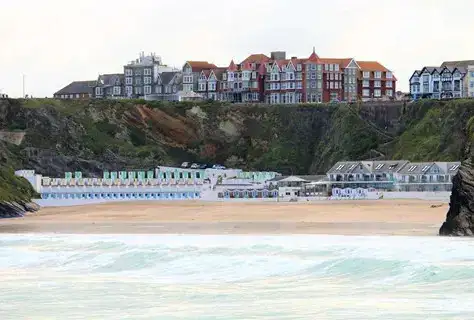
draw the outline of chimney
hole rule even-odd
[[[286,59],[286,52],[284,51],[274,51],[276,52],[271,52],[271,59],[274,60],[282,60]]]
[[[292,56],[291,59],[297,59],[297,57],[296,56]]]

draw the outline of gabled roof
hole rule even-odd
[[[98,81],[98,85],[107,86],[114,86],[118,84],[119,85],[123,84],[124,74],[102,74],[104,75],[99,75]]]
[[[250,64],[250,62],[246,61],[244,61],[241,66],[241,70],[246,71],[248,71],[253,70],[253,69]]]
[[[383,65],[376,61],[357,61],[358,65],[359,65],[361,70],[364,71],[377,71],[384,72],[391,71],[384,67]]]
[[[206,61],[187,61],[186,64],[187,64],[191,67],[193,72],[199,72],[205,69],[212,69],[217,68],[217,66]]]
[[[307,62],[318,63],[319,61],[319,57],[315,52],[315,47],[313,47],[313,50],[311,54],[307,60]]]
[[[238,70],[236,64],[235,65],[234,60],[231,60],[231,61],[228,68],[227,69],[228,71],[233,72],[234,72]]]
[[[409,79],[410,80],[415,76],[419,76],[421,74],[421,70],[415,70],[412,75]]]
[[[424,67],[420,70],[420,74],[424,73],[425,72],[429,72],[427,73],[431,74],[435,71],[439,72],[443,69],[439,67],[432,67],[426,66]]]
[[[269,57],[264,54],[253,54],[249,56],[243,61],[242,60],[242,65],[244,62],[255,63],[262,63],[267,62],[271,59]]]
[[[161,76],[161,78],[162,84],[166,85],[170,84],[173,79],[179,72],[172,71],[174,72],[162,72],[160,76]]]
[[[97,80],[90,80],[88,81],[75,81],[71,83],[54,94],[54,95],[69,94],[91,94],[93,93],[93,89],[97,84]]]
[[[221,80],[222,78],[222,74],[226,72],[227,69],[225,68],[217,68],[212,70],[217,79],[217,80]]]

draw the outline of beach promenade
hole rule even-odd
[[[107,234],[122,233],[143,234],[317,234],[366,235],[436,235],[448,209],[448,204],[440,201],[412,200],[350,200],[348,201],[326,201],[301,203],[251,202],[229,202],[178,201],[170,202],[158,201],[109,203],[67,207],[54,207],[44,208],[38,213],[19,219],[0,220],[0,232],[7,233],[32,232],[57,233],[84,233]]]

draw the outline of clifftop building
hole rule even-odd
[[[474,60],[468,60],[464,61],[451,61],[443,62],[440,67],[426,66],[419,70],[415,70],[409,80],[410,84],[410,94],[413,99],[424,98],[442,99],[449,98],[474,97]]]
[[[93,92],[80,93],[79,97],[112,98],[144,98],[148,100],[182,100],[183,96],[192,99],[207,99],[232,102],[282,104],[352,101],[390,100],[395,98],[396,80],[391,71],[377,61],[357,61],[353,58],[320,58],[313,49],[309,57],[299,58],[295,56],[288,58],[285,51],[271,52],[269,56],[261,53],[250,55],[240,62],[233,60],[226,66],[218,66],[211,62],[191,60],[187,61],[180,70],[164,65],[160,57],[153,53],[146,55],[142,52],[137,59],[125,65],[123,74],[108,74],[100,75],[93,86]],[[63,98],[76,98],[77,93],[61,92],[54,97]]]

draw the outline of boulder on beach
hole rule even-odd
[[[444,236],[474,236],[474,166],[472,160],[469,159],[463,162],[457,174],[453,179],[453,186],[450,201],[450,207],[446,217],[446,221],[442,225],[439,231],[439,235]]]

